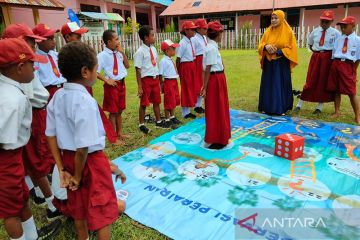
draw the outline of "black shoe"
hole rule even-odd
[[[144,121],[147,123],[154,123],[155,122],[153,118],[152,119],[151,115],[147,114],[146,116],[145,114]]]
[[[36,193],[34,197],[33,195],[33,200],[36,205],[41,206],[45,206],[46,204],[45,198],[43,198],[36,196]]]
[[[60,230],[62,223],[62,221],[58,219],[54,221],[38,230],[38,238],[36,239],[40,240],[55,239],[56,234],[57,235]]]
[[[193,119],[197,118],[195,117],[197,116],[191,113],[188,114],[183,117],[186,119],[190,118]]]
[[[205,112],[203,108],[201,107],[196,107],[195,106],[194,111],[199,114],[203,114]]]
[[[141,125],[139,128],[141,132],[143,132],[145,134],[149,134],[151,131],[152,130],[148,128],[144,125]]]
[[[50,221],[54,221],[54,220],[59,218],[64,215],[57,209],[55,212],[53,212],[49,209],[47,209],[47,220]]]
[[[295,110],[294,108],[293,113],[298,113],[299,112],[301,108],[299,107],[295,107]]]
[[[226,145],[214,143],[215,144],[212,144],[207,148],[212,149],[219,150],[224,148]]]
[[[156,128],[169,129],[171,129],[171,125],[172,125],[170,121],[163,121],[165,120],[161,121],[160,123],[156,122],[155,125]]]
[[[176,118],[172,118],[170,119],[173,124],[178,125],[182,124],[183,123]]]
[[[316,110],[312,113],[316,115],[317,115],[321,114],[321,110],[319,109],[315,109]]]

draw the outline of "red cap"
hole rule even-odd
[[[220,22],[216,21],[211,21],[213,22],[209,22],[208,25],[208,29],[210,29],[216,32],[219,32],[224,30],[223,26]]]
[[[339,23],[338,21],[337,25],[343,24],[346,25],[351,24],[355,25],[355,17],[351,16],[350,16],[343,18]]]
[[[34,29],[33,27],[33,32],[38,35],[46,38],[49,37],[53,36],[56,32],[59,32],[58,28],[57,30],[53,29],[51,29],[46,25],[41,23],[37,25],[36,25]]]
[[[195,29],[197,28],[194,23],[193,21],[184,21],[181,28],[182,30],[183,31],[189,29]]]
[[[207,29],[208,27],[208,25],[205,19],[197,19],[195,22],[196,27],[198,28],[202,28]]]
[[[0,40],[0,67],[6,67],[10,65],[17,64],[21,62],[25,62],[30,60],[30,61],[42,63],[47,63],[48,61],[46,57],[39,55],[35,54],[35,53],[26,42],[24,39],[18,38],[10,38],[6,39]]]
[[[334,20],[334,11],[329,10],[325,10],[320,17],[320,19],[327,20],[331,21]]]
[[[34,34],[30,27],[24,24],[11,24],[5,29],[3,33],[2,38],[12,38],[27,37],[32,38],[39,42],[43,40],[46,40],[46,38]]]
[[[61,34],[64,36],[71,33],[76,33],[81,35],[88,32],[88,29],[86,28],[80,28],[77,24],[76,22],[69,22],[65,24],[64,24],[61,29]]]
[[[170,47],[176,48],[179,47],[179,44],[177,44],[168,39],[164,41],[161,43],[161,50],[164,51],[165,51]]]

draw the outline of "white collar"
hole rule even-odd
[[[216,46],[218,48],[219,48],[218,43],[211,39],[208,39],[208,44],[210,44]]]
[[[114,51],[106,47],[104,47],[104,51],[110,54],[117,53],[116,49],[115,51]]]
[[[20,83],[10,78],[9,78],[4,75],[0,73],[0,82],[2,82],[6,84],[12,85],[18,88],[22,91],[23,91],[23,89]]]
[[[65,82],[64,85],[64,89],[73,90],[81,91],[89,94],[86,88],[82,84],[69,82]]]

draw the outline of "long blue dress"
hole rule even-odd
[[[258,110],[267,114],[274,115],[281,115],[292,109],[293,105],[293,98],[291,77],[290,62],[285,56],[283,56],[281,51],[279,51],[278,54],[281,58],[275,60],[269,61],[265,58],[263,65],[263,69],[260,88]]]

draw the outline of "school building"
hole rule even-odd
[[[319,25],[319,17],[324,9],[329,9],[335,11],[335,21],[340,21],[344,16],[351,15],[355,17],[360,24],[360,1],[350,0],[328,0],[324,1],[318,0],[242,0],[175,0],[174,3],[164,10],[161,16],[172,17],[176,18],[180,27],[183,20],[192,20],[198,18],[205,18],[208,20],[218,20],[224,25],[226,30],[236,30],[242,27],[246,23],[250,23],[252,29],[267,28],[270,24],[270,18],[273,8],[282,10],[286,13],[289,24],[294,27],[310,27]]]
[[[25,23],[32,27],[41,22],[46,24],[52,28],[60,28],[64,23],[68,21],[68,9],[72,9],[77,15],[85,26],[89,28],[92,33],[102,32],[104,28],[115,26],[120,28],[120,24],[127,20],[129,17],[142,25],[150,25],[158,31],[165,28],[165,25],[170,23],[171,17],[160,17],[160,13],[164,11],[166,7],[172,4],[174,0],[45,0],[0,0],[0,35],[3,28],[12,23]]]

